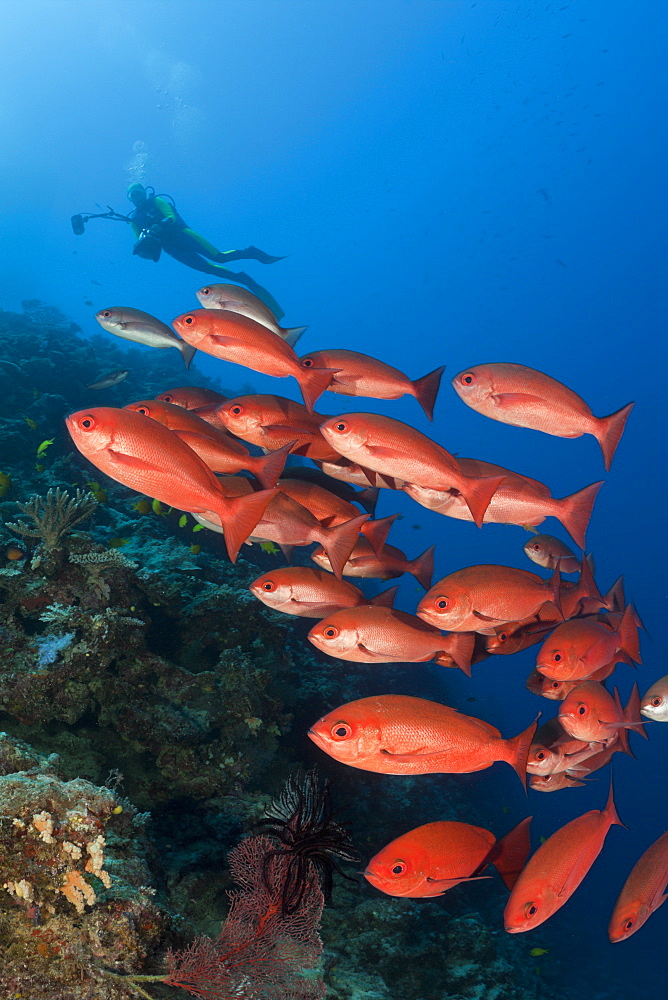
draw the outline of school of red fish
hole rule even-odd
[[[432,661],[467,673],[479,660],[541,644],[526,687],[539,696],[561,702],[557,716],[507,739],[490,723],[420,697],[389,695],[363,698],[335,708],[314,723],[308,735],[319,748],[344,765],[390,775],[474,772],[505,760],[531,789],[548,792],[575,787],[619,752],[630,754],[629,733],[646,737],[644,719],[668,723],[668,676],[657,680],[641,700],[635,684],[627,705],[604,685],[618,663],[640,664],[639,616],[625,600],[622,579],[603,595],[595,585],[592,560],[553,536],[534,533],[547,517],[555,517],[581,551],[601,481],[557,499],[542,482],[485,461],[457,456],[411,426],[385,415],[357,412],[324,418],[313,409],[323,391],[390,401],[411,394],[431,421],[444,368],[414,380],[384,362],[351,350],[327,349],[299,357],[293,347],[305,328],[282,329],[265,304],[235,285],[208,285],[196,293],[202,307],[178,316],[169,327],[144,312],[122,307],[103,310],[95,318],[112,333],[153,347],[180,349],[187,366],[196,350],[267,375],[296,379],[305,403],[266,393],[229,399],[209,389],[183,386],[121,408],[96,407],[74,413],[65,421],[76,448],[100,471],[135,491],[191,514],[203,525],[222,534],[233,563],[243,543],[274,542],[289,560],[294,547],[316,544],[311,566],[286,566],[261,575],[249,588],[256,598],[276,611],[317,620],[307,637],[316,648],[341,660],[370,664]],[[503,837],[464,822],[434,821],[403,834],[370,859],[364,873],[371,884],[391,896],[434,897],[461,883],[488,877],[486,869],[493,864],[510,892],[503,919],[508,933],[523,933],[543,923],[573,895],[601,851],[609,828],[619,823],[611,785],[605,808],[587,812],[555,831],[530,857],[529,816]],[[468,407],[494,420],[564,438],[595,436],[608,471],[633,403],[601,418],[574,392],[546,374],[516,363],[497,362],[472,366],[452,378],[453,389]],[[396,516],[372,518],[379,490],[402,490],[427,509],[465,521],[521,525],[533,532],[523,551],[548,577],[501,564],[463,567],[432,585],[434,546],[412,559],[386,541]],[[608,927],[612,943],[628,939],[668,897],[668,833],[664,833],[639,859],[621,890]],[[426,591],[413,615],[393,608],[395,586],[370,599],[347,578],[389,580],[410,572]],[[289,453],[312,460],[313,467],[284,467]]]

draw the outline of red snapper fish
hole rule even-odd
[[[275,450],[293,441],[292,453],[304,456],[315,461],[339,459],[338,455],[324,439],[320,432],[320,424],[324,418],[321,414],[310,413],[304,405],[280,396],[258,394],[233,398],[212,410],[200,410],[199,415],[206,419],[218,421],[230,433],[267,451]]]
[[[211,389],[203,387],[189,386],[185,387],[178,387],[164,392],[155,397],[158,400],[180,406],[188,410],[196,410],[201,407],[220,404],[226,401],[228,397]]]
[[[642,662],[640,657],[637,626],[634,619],[633,607],[629,604],[616,629],[590,618],[574,619],[560,624],[544,642],[537,655],[536,668],[541,674],[554,680],[572,681],[586,679],[606,665],[624,658],[638,663]]]
[[[479,460],[457,457],[457,462],[463,474],[470,477],[505,477],[493,495],[484,514],[483,523],[517,524],[525,527],[540,525],[549,515],[558,519],[580,547],[584,547],[586,531],[597,494],[603,483],[597,482],[569,496],[560,499],[552,497],[548,487],[536,480],[508,470],[501,466]],[[447,516],[463,520],[472,520],[472,514],[460,493],[444,492],[405,482],[400,487],[422,506]]]
[[[530,849],[529,827],[532,817],[528,817],[498,841],[491,831],[466,823],[454,821],[437,821],[423,825],[395,839],[372,858],[364,871],[365,878],[375,887],[390,896],[414,898],[428,898],[440,895],[457,884],[488,877],[481,874],[490,864],[495,866],[508,889],[512,889],[524,865]]]
[[[586,876],[602,849],[608,831],[612,825],[623,825],[616,812],[611,785],[608,801],[604,810],[592,810],[574,819],[558,830],[542,844],[532,856],[521,873],[512,891],[504,912],[505,930],[510,933],[522,933],[533,929],[543,923],[567,902]]]
[[[367,598],[360,589],[345,581],[336,579],[330,572],[310,567],[295,566],[275,569],[258,577],[250,586],[251,593],[263,603],[274,610],[302,617],[321,618],[336,611],[370,604],[391,607],[398,588],[393,587],[371,598]]]
[[[146,400],[125,405],[124,409],[132,410],[157,421],[172,431],[197,454],[214,473],[231,474],[244,470],[252,472],[264,488],[273,488],[282,472],[290,449],[289,444],[263,457],[251,455],[242,444],[200,418],[196,412],[171,403],[157,400]]]
[[[294,377],[298,382],[308,411],[312,413],[315,402],[328,385],[334,372],[329,370],[303,368],[293,349],[283,340],[261,324],[238,313],[221,310],[200,309],[179,315],[171,323],[185,342],[209,355],[244,366],[260,373],[276,377]]]
[[[210,309],[224,310],[245,316],[259,323],[280,337],[293,347],[308,327],[281,328],[273,311],[256,296],[245,288],[232,284],[218,283],[204,286],[195,293],[203,308]]]
[[[623,887],[615,905],[608,928],[609,938],[612,943],[617,943],[627,939],[637,932],[647,920],[668,898],[666,891],[668,883],[668,832],[666,832],[647,849],[634,866]]]
[[[612,742],[622,728],[631,728],[646,738],[644,726],[639,713],[640,704],[637,685],[634,684],[630,698],[626,706],[622,708],[616,688],[614,699],[599,681],[587,680],[578,684],[562,701],[559,712],[559,719],[565,731],[572,737],[583,741],[607,743]]]
[[[361,353],[340,349],[330,349],[311,352],[300,360],[304,368],[321,368],[337,370],[328,387],[328,391],[344,395],[393,400],[407,394],[415,397],[431,421],[433,417],[433,410],[445,365],[414,381],[397,369],[379,360]]]
[[[192,449],[171,431],[159,423],[133,411],[102,407],[75,412],[66,418],[66,425],[76,447],[96,468],[128,487],[168,505],[194,514],[214,512],[224,527],[227,548],[231,561],[235,562],[240,546],[251,533],[277,491],[269,490],[238,498],[226,496],[214,474]]]
[[[421,586],[427,589],[430,585],[433,574],[435,546],[431,546],[420,555],[411,560],[399,549],[386,543],[378,555],[367,538],[361,537],[357,542],[343,569],[343,575],[355,578],[368,578],[385,580],[397,578],[406,572],[414,576]],[[325,549],[316,549],[310,557],[320,568],[331,570],[331,565]]]
[[[474,645],[474,637],[470,634],[444,635],[412,615],[387,607],[367,606],[348,608],[333,613],[311,629],[307,638],[317,648],[331,656],[349,661],[368,663],[398,663],[434,661],[443,666],[456,665],[470,676],[470,666]]]
[[[405,423],[378,414],[364,413],[352,413],[326,419],[321,425],[321,433],[333,448],[350,461],[372,471],[404,482],[445,492],[454,489],[461,493],[477,526],[482,526],[484,515],[493,494],[503,481],[503,477],[469,477],[462,472],[455,458],[441,446]]]
[[[559,611],[559,574],[557,570],[549,581],[527,571],[498,565],[478,565],[459,570],[438,581],[421,600],[417,609],[418,616],[437,628],[452,631],[493,631],[495,626],[513,622],[520,622],[538,615],[547,603]]]
[[[512,766],[525,787],[527,756],[537,724],[533,723],[523,732],[511,739],[504,739],[495,727],[479,719],[462,714],[450,707],[420,698],[398,695],[382,695],[357,700],[342,706],[322,717],[308,732],[309,737],[323,750],[337,761],[364,770],[387,774],[410,775],[433,773],[469,773],[487,768],[497,761],[504,761]]]
[[[551,435],[566,438],[575,438],[589,433],[597,439],[602,451],[606,470],[609,470],[611,462],[633,404],[629,403],[618,411],[606,417],[595,417],[589,407],[577,394],[555,379],[539,371],[515,363],[489,363],[472,367],[461,372],[453,378],[452,385],[461,399],[475,411],[500,422],[541,431]]]

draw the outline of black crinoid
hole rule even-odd
[[[272,801],[258,825],[266,835],[279,842],[275,851],[268,853],[264,860],[263,879],[269,891],[271,874],[279,861],[283,874],[281,881],[281,906],[283,914],[292,914],[299,909],[306,889],[316,875],[325,900],[331,898],[334,871],[353,881],[339,866],[338,861],[358,863],[360,859],[353,846],[347,827],[336,820],[332,809],[329,778],[320,786],[317,768],[304,772],[300,769],[288,779],[279,796]]]

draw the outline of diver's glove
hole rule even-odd
[[[147,234],[154,238],[159,240],[163,237],[164,233],[164,229],[160,223],[156,223],[150,227]]]

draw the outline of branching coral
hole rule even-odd
[[[72,498],[67,491],[57,488],[48,490],[45,496],[35,495],[26,503],[17,502],[23,514],[31,519],[32,525],[22,521],[5,523],[10,530],[24,537],[38,539],[41,543],[41,548],[33,559],[31,565],[33,569],[41,564],[42,555],[49,556],[58,548],[63,535],[72,530],[74,526],[90,516],[99,503],[91,493],[78,489]]]

